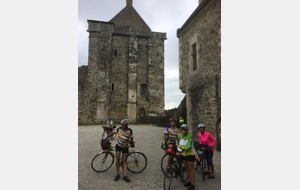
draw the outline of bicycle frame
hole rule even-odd
[[[110,148],[101,152],[99,152],[99,154],[104,153],[110,152],[113,156],[113,157],[117,159],[116,154],[114,154],[114,149],[112,149],[116,147],[112,146]],[[130,154],[137,152],[141,153],[141,151],[139,150],[131,150],[130,152],[129,150],[128,157],[134,158],[133,159],[133,160],[137,160]],[[127,165],[131,166],[129,165],[133,165],[136,163],[127,163]],[[121,162],[120,165],[121,166],[124,164]]]
[[[181,176],[181,175],[183,171],[184,166],[182,167],[183,160],[181,156],[181,154],[179,154],[179,156],[175,154],[176,155],[171,155],[171,157],[169,161],[169,164],[174,164],[175,168],[175,172],[176,176]],[[182,178],[181,178],[182,181],[186,180]]]
[[[103,139],[103,137],[104,137],[106,132],[109,131],[111,131],[104,128],[106,126],[102,126],[103,130],[102,138],[101,139]],[[115,128],[112,128],[111,132],[114,132],[115,130]]]

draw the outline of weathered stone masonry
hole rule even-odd
[[[200,122],[206,125],[206,131],[210,132],[213,136],[217,138],[217,149],[220,150],[221,138],[221,0],[204,0],[199,2],[200,4],[183,26],[176,32],[179,39],[179,87],[182,92],[186,94],[187,118],[187,124],[192,127],[192,131],[194,139],[198,139],[197,135],[198,131],[197,126]],[[196,45],[197,64],[195,70],[193,63],[193,45]]]
[[[79,123],[104,123],[109,115],[116,122],[120,122],[121,119],[128,118],[132,123],[147,122],[147,114],[151,113],[158,115],[162,115],[164,111],[164,41],[166,38],[166,33],[153,32],[143,20],[132,6],[132,1],[127,0],[127,6],[118,13],[114,18],[107,22],[88,20],[89,44],[89,56],[87,69],[79,68],[79,85],[79,94],[78,113]],[[86,73],[84,76],[83,71],[84,69]]]

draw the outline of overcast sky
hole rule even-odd
[[[179,88],[179,58],[178,39],[176,35],[177,29],[181,27],[198,5],[198,0],[133,0],[133,6],[150,28],[152,31],[159,32],[167,32],[167,40],[165,40],[165,109],[171,109],[179,106],[180,103],[184,97],[184,95]],[[88,32],[86,31],[88,27],[87,20],[109,21],[126,6],[126,0],[78,0],[78,66],[88,64]]]

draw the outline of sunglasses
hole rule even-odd
[[[187,129],[180,129],[183,130],[187,131]]]

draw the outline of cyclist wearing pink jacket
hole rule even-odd
[[[206,174],[211,174],[207,177],[210,179],[213,179],[214,177],[214,166],[212,161],[213,155],[213,148],[216,143],[216,139],[209,133],[205,131],[205,126],[204,124],[200,124],[199,123],[198,128],[200,131],[198,135],[199,139],[199,143],[202,144],[207,144],[208,146],[207,152],[206,150],[205,152],[208,165],[208,171],[204,173]],[[211,168],[211,173],[209,172],[210,170]]]

